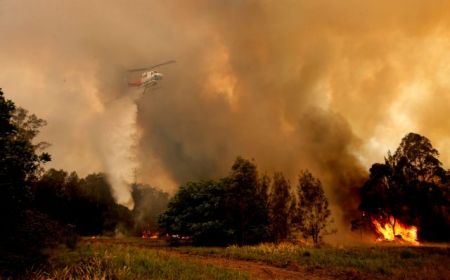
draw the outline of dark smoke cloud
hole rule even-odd
[[[353,188],[359,185],[371,163],[382,159],[388,149],[394,149],[406,132],[415,131],[428,136],[441,153],[443,163],[450,162],[450,122],[446,121],[450,102],[449,88],[450,4],[444,1],[289,1],[201,1],[94,1],[57,1],[53,0],[21,1],[0,1],[0,66],[0,86],[19,104],[47,120],[49,124],[41,136],[53,144],[50,151],[54,156],[53,165],[82,172],[105,171],[109,173],[119,201],[126,204],[130,198],[127,183],[132,180],[135,168],[139,179],[172,191],[183,181],[224,176],[237,155],[254,158],[262,171],[284,171],[294,183],[299,170],[308,168],[323,181],[333,204],[337,221],[344,220],[357,201],[351,201]],[[122,82],[125,69],[164,61],[175,58],[179,63],[159,69],[166,75],[160,89],[144,96],[126,90]]]

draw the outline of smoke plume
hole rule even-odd
[[[337,220],[345,219],[349,208],[358,202],[351,200],[353,188],[359,185],[371,163],[382,160],[387,151],[395,148],[406,133],[414,131],[429,137],[440,152],[443,163],[450,161],[450,123],[446,114],[450,106],[449,64],[450,3],[443,1],[330,1],[252,0],[134,1],[131,6],[128,1],[63,1],[50,0],[22,1],[2,0],[0,4],[0,83],[6,94],[20,104],[49,122],[41,137],[52,143],[53,166],[81,172],[104,171],[108,173],[118,201],[125,204],[129,202],[128,182],[132,181],[135,168],[139,180],[172,191],[182,182],[225,175],[237,155],[255,159],[262,171],[284,171],[294,183],[299,170],[307,168],[322,180],[335,209]],[[159,89],[140,97],[131,97],[123,82],[126,69],[160,63],[171,58],[178,62],[158,69],[165,75]]]

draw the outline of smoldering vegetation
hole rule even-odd
[[[133,230],[135,234],[140,235],[145,232],[157,234],[159,227],[158,222],[159,216],[166,210],[169,199],[169,194],[148,185],[140,184],[132,184],[132,194],[134,206],[132,212],[134,219],[134,228]]]

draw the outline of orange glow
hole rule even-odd
[[[153,232],[149,230],[144,230],[142,233],[141,237],[144,239],[158,239],[159,237],[159,232],[155,231],[156,232]]]
[[[419,244],[417,237],[417,227],[413,226],[408,226],[402,223],[397,220],[396,221],[392,215],[389,219],[389,222],[387,222],[383,225],[376,219],[372,218],[372,222],[375,227],[376,231],[379,235],[378,241],[394,241],[399,239],[414,244]]]

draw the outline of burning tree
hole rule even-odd
[[[370,168],[370,176],[360,190],[361,202],[359,209],[363,211],[365,219],[370,222],[379,235],[388,240],[392,240],[396,237],[404,240],[411,239],[409,236],[417,235],[417,230],[422,239],[435,240],[443,240],[448,239],[450,227],[448,221],[448,213],[450,209],[449,192],[446,186],[446,179],[445,172],[438,158],[439,154],[437,150],[432,147],[430,140],[423,136],[414,133],[410,133],[402,139],[399,147],[393,155],[389,152],[384,164],[376,163]]]

